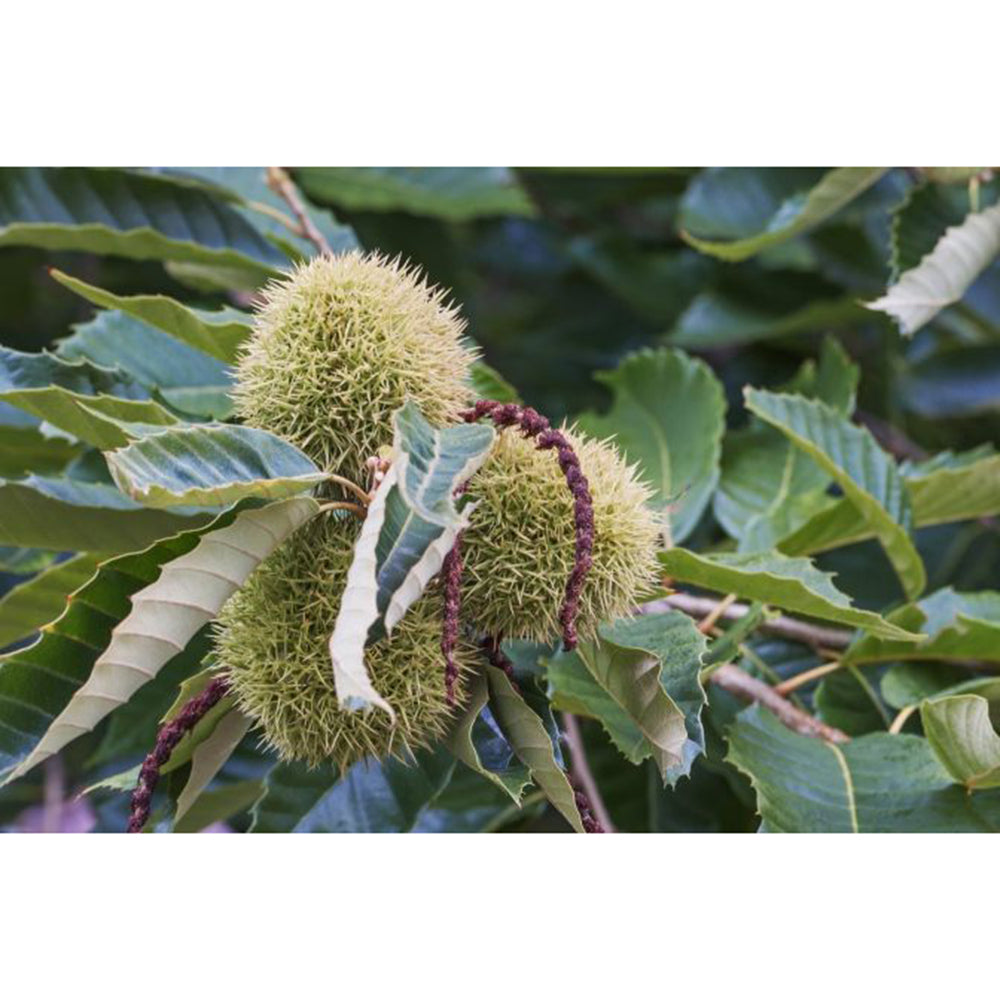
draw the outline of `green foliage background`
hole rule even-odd
[[[657,737],[582,657],[533,647],[512,649],[534,723],[554,733],[553,707],[581,715],[588,758],[615,826],[638,831],[988,830],[1000,828],[998,709],[1000,649],[1000,467],[992,452],[1000,427],[1000,262],[989,263],[964,294],[909,337],[885,314],[864,307],[932,251],[950,227],[996,204],[1000,187],[988,174],[943,175],[903,168],[841,175],[822,169],[315,168],[292,171],[313,220],[334,248],[368,247],[415,261],[460,301],[489,370],[479,374],[555,418],[572,417],[600,436],[614,435],[673,510],[673,540],[690,552],[667,555],[664,569],[687,589],[726,594],[860,631],[840,669],[794,691],[794,703],[852,737],[843,747],[792,733],[760,706],[747,706],[716,685],[668,676],[673,652],[663,647],[662,696],[684,720],[688,743],[683,763],[658,768]],[[0,595],[0,644],[22,645],[94,571],[89,555],[53,565],[56,552],[130,553],[190,525],[173,511],[128,507],[96,448],[115,447],[116,421],[167,422],[172,411],[203,420],[228,417],[226,353],[199,350],[224,327],[236,338],[255,288],[312,247],[274,216],[289,211],[255,167],[204,170],[0,170],[0,346],[22,352],[57,351],[40,374],[5,354],[0,399]],[[511,720],[472,714],[465,753],[443,746],[415,763],[353,770],[344,778],[272,763],[247,736],[178,828],[197,829],[223,818],[236,830],[566,830],[549,778],[510,753]],[[201,634],[150,685],[60,755],[62,788],[74,793],[137,765],[183,681],[200,670],[206,645]],[[769,684],[823,663],[824,654],[760,630],[761,608],[694,657],[698,667],[728,659]],[[52,433],[39,417],[67,404],[58,387],[87,396],[107,392],[117,399],[72,437]],[[0,827],[43,799],[45,775],[38,769],[0,790]],[[201,312],[186,316],[187,338],[158,330],[154,311],[116,297],[163,294]],[[122,829],[128,797],[112,786],[88,794],[95,829]],[[95,305],[52,278],[52,268],[114,294]],[[78,360],[119,369],[116,384],[97,386]],[[607,632],[607,649],[649,650],[649,641]],[[502,678],[484,680],[481,704],[505,705]],[[175,798],[190,769],[180,765],[165,784]],[[48,566],[45,581],[31,591],[11,590]],[[277,476],[309,473],[272,455]]]

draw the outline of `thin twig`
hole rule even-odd
[[[322,255],[333,256],[333,251],[323,234],[319,231],[308,214],[303,204],[296,187],[285,170],[280,167],[267,167],[267,185],[288,203],[300,226],[305,237],[310,240]]]
[[[815,680],[840,669],[843,665],[841,660],[837,659],[832,661],[804,671],[785,680],[775,686],[775,691],[784,696]]]
[[[822,647],[837,651],[848,647],[855,637],[852,631],[819,626],[783,615],[765,617],[760,626],[761,631],[806,644],[814,648]],[[676,591],[665,597],[642,605],[640,611],[647,614],[676,608],[699,620],[712,613],[720,603],[720,599],[698,596]],[[743,617],[749,610],[749,606],[739,602],[734,602],[724,609],[719,618],[728,621],[734,621]]]
[[[730,663],[718,667],[711,675],[711,682],[744,700],[758,702],[766,707],[788,728],[802,735],[837,743],[844,743],[850,741],[846,733],[824,723],[798,708],[779,694],[774,688]]]
[[[604,803],[588,762],[581,731],[576,717],[564,711],[561,715],[561,721],[570,755],[571,767],[571,775],[585,793],[595,816],[603,828],[604,832],[611,833],[617,832]]]
[[[736,600],[737,595],[734,593],[730,593],[718,603],[714,609],[708,613],[698,626],[699,631],[705,634],[711,634],[715,626],[719,619],[725,612]]]

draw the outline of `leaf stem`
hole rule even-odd
[[[843,662],[838,659],[804,671],[782,682],[775,686],[775,691],[784,696],[794,691],[816,679],[832,673],[841,668]]]
[[[900,734],[905,723],[908,719],[919,707],[918,703],[914,703],[906,706],[898,712],[888,728],[889,734]]]
[[[358,497],[362,504],[366,506],[371,502],[371,495],[360,486],[348,479],[332,473],[327,474],[328,480],[341,486]]]

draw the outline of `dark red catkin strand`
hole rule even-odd
[[[455,656],[455,650],[458,640],[461,603],[461,586],[462,564],[461,546],[463,531],[457,534],[453,547],[445,558],[442,566],[444,581],[444,615],[441,648],[445,661],[445,677],[447,702],[449,706],[455,705],[455,693],[459,672]]]
[[[501,646],[501,636],[488,636],[481,640],[480,646],[491,665],[503,671],[515,689],[518,690],[518,686],[514,676],[513,663],[504,653]]]
[[[576,806],[581,818],[585,833],[606,833],[598,819],[594,816],[590,802],[586,795],[580,790],[574,787],[574,797]]]
[[[162,768],[179,742],[228,692],[229,682],[226,676],[218,676],[212,680],[202,692],[188,701],[177,716],[160,729],[153,749],[145,759],[140,771],[137,785],[132,795],[130,816],[127,833],[141,833],[149,818],[152,799]]]
[[[490,400],[481,400],[471,409],[460,414],[466,422],[474,422],[487,416],[499,429],[517,426],[525,438],[534,438],[539,449],[556,449],[558,460],[573,498],[575,535],[574,566],[566,585],[565,594],[559,617],[565,650],[572,650],[578,642],[576,622],[580,596],[586,576],[591,567],[594,538],[594,521],[592,500],[587,480],[582,471],[576,453],[563,433],[551,428],[549,421],[532,408],[511,403],[502,403]]]

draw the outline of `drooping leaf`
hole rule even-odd
[[[970,790],[1000,787],[1000,739],[991,720],[989,702],[981,695],[968,694],[945,697],[923,702],[920,711],[924,731],[930,744],[947,771]]]
[[[906,193],[900,204],[893,209],[891,214],[890,265],[890,283],[897,282],[901,274],[918,266],[922,259],[931,253],[948,228],[961,224],[971,208],[968,195],[934,183],[913,185]]]
[[[885,168],[854,168],[845,167],[832,169],[810,190],[798,192],[785,200],[757,235],[725,242],[700,239],[682,230],[683,238],[698,250],[726,261],[741,261],[801,234],[829,218],[870,187],[886,172]]]
[[[455,760],[447,750],[440,748],[435,751],[421,751],[406,761],[393,758],[383,762],[369,759],[356,763],[341,777],[329,763],[310,770],[298,763],[280,763],[271,770],[265,780],[265,791],[254,807],[252,832],[266,833],[283,832],[409,832],[446,786],[455,766]]]
[[[124,495],[114,486],[64,477],[42,477],[33,475],[17,480],[0,480],[0,544],[43,548],[58,551],[85,551],[113,553],[139,549],[162,537],[199,525],[208,519],[207,515],[189,511],[175,512],[148,510]]]
[[[706,698],[699,681],[707,641],[690,617],[678,611],[622,620],[599,627],[599,641],[580,644],[580,656],[594,678],[634,722],[650,745],[652,754],[664,783],[673,785],[681,777],[689,774],[694,759],[704,751],[705,741],[700,714]]]
[[[69,168],[10,168],[0,173],[0,245],[32,246],[52,250],[72,250],[145,259],[192,262],[234,268],[251,273],[261,280],[287,264],[287,258],[222,198],[196,186],[142,172],[119,169]]]
[[[467,424],[441,429],[430,426],[413,403],[407,403],[394,414],[394,441],[390,469],[377,490],[358,538],[330,645],[334,676],[341,704],[354,709],[373,703],[392,715],[392,709],[373,689],[364,666],[364,647],[376,625],[378,634],[389,633],[439,570],[459,531],[468,524],[468,511],[458,511],[453,494],[485,461],[496,435],[491,427]]]
[[[579,716],[593,718],[600,723],[619,752],[632,764],[638,764],[652,756],[654,747],[629,715],[596,680],[577,651],[557,653],[546,660],[546,673],[553,708]]]
[[[853,607],[849,598],[834,586],[831,574],[821,571],[807,559],[786,557],[778,553],[698,554],[679,547],[660,553],[659,558],[665,573],[676,580],[722,593],[734,593],[740,597],[755,600],[792,612],[865,630],[877,636],[907,641],[919,639],[919,635],[872,612]]]
[[[204,506],[225,506],[248,496],[270,499],[279,499],[309,490],[328,477],[296,446],[264,430],[243,426],[213,424],[209,425],[181,425],[146,435],[117,450],[104,454],[115,483],[124,493],[147,507]]]
[[[504,672],[490,665],[486,669],[493,713],[511,747],[531,773],[533,779],[548,799],[576,832],[584,832],[583,823],[576,805],[573,789],[555,754],[552,739],[542,720],[528,704],[521,692],[515,689]]]
[[[837,482],[847,498],[861,514],[883,546],[899,577],[905,593],[911,598],[920,594],[926,584],[926,572],[910,536],[912,513],[909,496],[895,462],[878,445],[868,430],[852,424],[826,404],[800,397],[747,388],[745,394],[747,408],[757,416],[781,430],[797,447],[801,448]]]
[[[750,777],[756,794],[764,832],[1000,832],[1000,792],[990,791],[968,796],[966,789],[954,782],[925,739],[907,734],[873,733],[839,745],[796,734],[758,704],[742,711],[728,730],[729,760]]]
[[[180,823],[224,765],[250,728],[251,720],[237,709],[233,707],[219,722],[210,736],[198,745],[193,751],[189,776],[178,799],[174,820],[175,826]],[[259,796],[254,796],[245,805],[250,805]]]
[[[226,363],[232,363],[237,355],[237,349],[250,333],[250,316],[233,309],[225,309],[214,312],[193,309],[164,295],[143,295],[119,296],[54,269],[51,274],[57,281],[95,305],[108,309],[114,309],[159,329],[186,344]]]
[[[534,214],[534,207],[520,187],[515,176],[508,169],[496,167],[472,168],[352,168],[311,167],[296,169],[295,178],[307,195],[315,200],[362,211],[400,211],[458,221],[493,215],[513,215],[526,216]]]
[[[725,423],[725,400],[721,385],[706,364],[679,351],[662,348],[656,351],[646,350],[627,356],[614,371],[598,373],[596,378],[608,386],[615,397],[607,415],[585,414],[579,420],[584,430],[597,437],[613,437],[628,461],[638,464],[644,479],[655,489],[655,503],[670,511],[670,536],[679,542],[689,535],[707,506],[718,479],[722,437]]]
[[[918,642],[893,641],[889,637],[863,636],[846,651],[845,660],[852,663],[863,663],[898,660],[982,660],[1000,663],[1000,591],[983,591],[972,593],[960,593],[948,587],[927,596],[915,604],[902,607],[887,616],[890,621],[910,630],[924,632],[928,638]]]
[[[0,772],[10,782],[98,723],[148,681],[213,617],[254,568],[289,535],[317,512],[319,504],[311,498],[294,498],[259,507],[226,512],[205,528],[165,539],[145,551],[117,558],[102,565],[93,579],[71,597],[66,613],[46,628],[36,644],[5,656],[0,662]]]
[[[528,769],[517,760],[489,712],[488,706],[489,692],[485,674],[477,673],[467,684],[467,699],[462,713],[445,743],[459,761],[495,785],[519,805],[524,791],[531,781]]]
[[[995,205],[980,212],[970,213],[962,224],[947,229],[934,248],[917,266],[903,273],[881,298],[867,304],[869,308],[887,313],[898,322],[903,333],[911,336],[947,306],[959,301],[977,277],[1000,253],[1000,205]]]
[[[98,560],[90,554],[79,554],[67,560],[44,569],[36,576],[14,588],[0,598],[0,648],[27,637],[47,623],[55,619],[65,608],[68,595],[80,587],[94,575]]]

